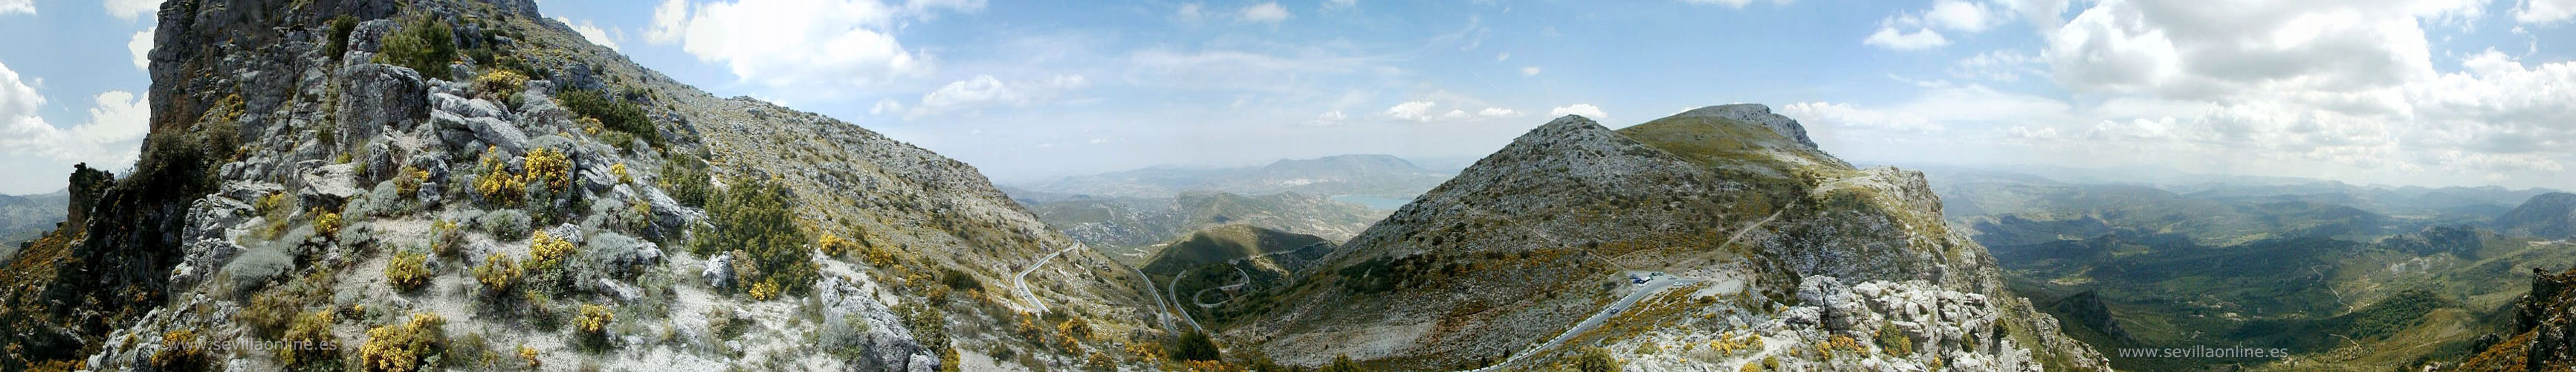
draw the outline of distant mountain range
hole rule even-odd
[[[30,240],[53,228],[56,223],[63,221],[67,210],[68,197],[66,191],[57,191],[52,193],[28,195],[0,195],[0,258],[5,258],[15,251],[19,243]]]
[[[1452,174],[1422,168],[1407,160],[1388,155],[1363,154],[1330,156],[1312,159],[1282,160],[1258,167],[1210,168],[1157,167],[1065,178],[1041,182],[1008,185],[1015,197],[1040,201],[1076,197],[1103,198],[1154,198],[1171,197],[1187,191],[1214,191],[1250,195],[1290,192],[1322,196],[1357,195],[1406,198],[1418,195],[1448,179]]]
[[[1241,224],[1291,233],[1313,235],[1337,243],[1356,235],[1387,213],[1359,205],[1335,201],[1312,195],[1289,192],[1261,195],[1245,195],[1208,191],[1189,191],[1170,197],[1140,198],[1091,198],[1087,197],[1037,198],[1017,198],[1024,191],[1006,190],[1049,226],[1122,262],[1141,266],[1162,247],[1161,243],[1205,227],[1230,224]]]
[[[2386,187],[2270,177],[2202,176],[2189,183],[2099,183],[2103,178],[1966,167],[1926,167],[1946,210],[1946,223],[1987,247],[2008,275],[2013,291],[2041,300],[2072,336],[2101,349],[2204,343],[2285,349],[2290,360],[2253,362],[2310,369],[2414,369],[2458,362],[2487,347],[2475,335],[2512,332],[2514,298],[2525,293],[2531,269],[2559,270],[2576,263],[2560,240],[2576,229],[2576,195],[2544,189]],[[2179,358],[2130,358],[2112,355],[2113,366],[2133,370],[2221,369],[2249,361]]]

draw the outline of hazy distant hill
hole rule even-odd
[[[66,213],[67,193],[62,190],[50,193],[18,196],[0,195],[0,257],[7,257],[16,250],[19,243],[30,240],[53,228],[56,223],[62,221]]]
[[[1282,193],[1263,195],[1242,195],[1218,192],[1196,191],[1165,198],[1103,198],[1059,197],[1020,198],[1015,189],[1012,194],[1049,226],[1118,260],[1140,266],[1161,247],[1157,244],[1204,227],[1226,224],[1242,224],[1293,233],[1319,236],[1336,243],[1356,235],[1386,213],[1361,206],[1298,193]]]
[[[1203,190],[1252,195],[1292,192],[1321,196],[1360,195],[1409,198],[1428,190],[1449,178],[1451,174],[1427,170],[1403,159],[1387,155],[1364,154],[1327,156],[1322,158],[1282,160],[1258,167],[1218,168],[1210,169],[1198,168],[1158,167],[1065,178],[1043,182],[1012,185],[1016,189],[1046,193],[1086,196],[1100,198],[1150,198],[1174,196],[1182,192]]]
[[[2563,239],[2576,237],[2576,194],[2562,193],[2551,193],[2531,197],[2528,201],[2498,217],[2494,222],[2496,228],[2510,233],[2546,239]]]

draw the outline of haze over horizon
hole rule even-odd
[[[666,0],[649,7],[614,1],[544,0],[545,12],[643,65],[722,95],[747,95],[833,116],[967,162],[997,180],[1020,181],[1166,165],[1220,166],[1355,153],[1384,153],[1410,158],[1478,158],[1554,116],[1579,113],[1618,128],[1699,106],[1758,102],[1805,123],[1824,149],[1855,161],[2108,167],[2157,166],[2188,172],[2303,177],[2362,184],[2573,188],[2576,103],[2575,0],[2273,1],[2214,8],[2183,1],[1946,0],[1886,2],[1707,0],[1650,2],[1607,7],[1578,3],[1488,1],[1430,4],[1360,0],[1031,4],[962,0]],[[116,171],[131,163],[146,121],[141,54],[149,50],[153,0],[0,1],[0,34],[29,35],[0,42],[0,173],[57,176],[79,161]],[[62,188],[62,176],[0,180],[0,194],[43,193]]]

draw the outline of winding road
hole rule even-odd
[[[1036,307],[1039,313],[1044,313],[1049,310],[1042,302],[1038,300],[1028,288],[1025,281],[1025,277],[1060,255],[1081,247],[1083,245],[1076,244],[1055,252],[1037,261],[1015,275],[1014,280],[1014,285],[1021,296],[1030,304]]]
[[[1194,292],[1193,297],[1191,302],[1195,305],[1205,308],[1212,308],[1223,304],[1232,300],[1231,298],[1215,303],[1207,303],[1200,299],[1205,292],[1212,290],[1234,290],[1248,285],[1250,281],[1249,275],[1239,267],[1233,267],[1238,273],[1240,279],[1238,283],[1229,285],[1202,289]]]
[[[1555,348],[1583,333],[1597,328],[1609,319],[1626,310],[1642,299],[1675,285],[1701,282],[1703,280],[1672,277],[1664,277],[1646,282],[1637,286],[1634,291],[1548,341],[1523,350],[1494,365],[1465,371],[1472,372],[1483,372],[1496,371],[1543,351]]]

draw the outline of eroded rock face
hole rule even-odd
[[[338,106],[340,139],[370,139],[389,130],[406,130],[428,117],[426,92],[427,86],[419,73],[408,68],[381,64],[361,64],[343,68],[339,73],[341,80]]]
[[[899,317],[877,298],[881,290],[872,283],[852,283],[833,277],[827,277],[814,285],[822,307],[826,327],[842,327],[835,331],[849,333],[829,335],[823,342],[847,343],[842,347],[853,347],[863,350],[859,359],[850,361],[849,370],[926,372],[938,370],[940,359],[916,341]]]

